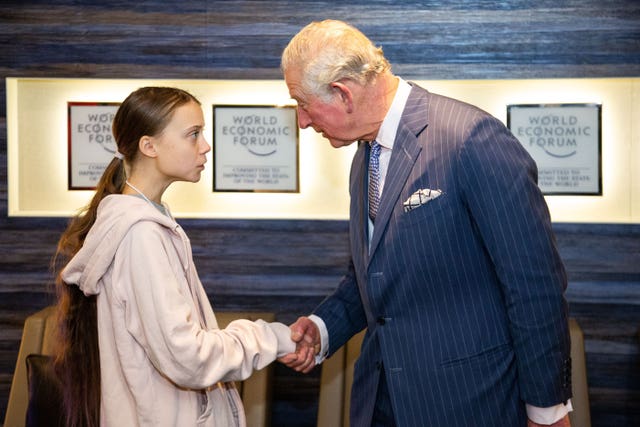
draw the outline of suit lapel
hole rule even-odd
[[[398,201],[407,179],[423,147],[418,142],[418,137],[427,125],[425,110],[426,97],[428,92],[414,86],[408,100],[399,125],[386,176],[379,209],[369,250],[370,258],[374,253],[388,224],[394,209]]]
[[[350,213],[351,223],[350,227],[352,228],[350,233],[352,252],[353,256],[360,259],[353,259],[356,266],[365,266],[368,255],[368,217],[366,197],[367,179],[367,169],[366,165],[368,161],[368,144],[360,143],[354,157],[352,169],[352,179],[350,192],[351,196],[351,204]]]

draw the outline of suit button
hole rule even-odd
[[[377,318],[377,323],[380,325],[384,325],[386,322],[385,318],[381,316]]]

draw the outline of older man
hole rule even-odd
[[[503,426],[568,425],[571,391],[565,272],[555,244],[548,210],[538,186],[535,162],[499,120],[471,105],[431,93],[392,74],[390,65],[379,48],[358,30],[342,21],[328,21],[310,23],[293,38],[282,55],[282,69],[291,96],[297,101],[299,126],[320,132],[336,148],[359,141],[350,174],[350,263],[338,289],[316,308],[313,315],[300,318],[292,327],[294,340],[321,348],[317,359],[301,357],[287,364],[305,373],[366,327],[367,331],[355,369],[350,417],[352,426]]]

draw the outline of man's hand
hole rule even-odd
[[[321,344],[320,334],[318,329],[314,322],[307,317],[300,317],[295,323],[290,326],[291,332],[291,338],[296,344],[296,352],[284,356],[278,360],[290,368],[298,372],[307,373],[311,371],[315,366],[315,356],[319,353]]]
[[[301,317],[294,323],[290,327],[292,333],[291,337],[294,342],[299,343],[304,343],[313,348],[315,354],[319,353],[321,344],[321,339],[319,329],[315,323],[307,317]]]
[[[569,415],[567,415],[555,423],[548,425],[539,424],[529,420],[528,421],[527,427],[570,427]]]

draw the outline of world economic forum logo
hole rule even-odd
[[[266,105],[262,106],[254,105],[245,106],[237,105],[214,105],[214,138],[213,143],[214,173],[214,191],[298,191],[298,145],[297,118],[295,106]]]
[[[510,128],[516,136],[528,149],[539,149],[549,156],[560,159],[571,157],[577,154],[583,141],[593,138],[594,130],[590,124],[585,124],[576,115],[570,113],[566,114],[530,114]]]
[[[592,137],[592,128],[589,126],[583,126],[579,125],[578,118],[573,115],[544,115],[542,116],[529,116],[529,121],[528,126],[519,127],[517,131],[520,137],[524,137],[530,146],[537,146],[550,156],[558,158],[563,158],[570,157],[576,154],[578,149],[578,142],[581,137]]]
[[[530,104],[510,105],[507,109],[507,123],[509,128],[536,163],[538,184],[545,194],[601,194],[601,163],[600,159],[601,147],[601,105],[594,103],[548,104]]]
[[[292,131],[291,126],[284,126],[280,124],[277,116],[273,115],[232,115],[230,123],[222,126],[222,134],[230,138],[232,144],[245,149],[251,154],[257,156],[270,156],[275,154],[278,149],[278,144],[280,137],[289,137]]]

